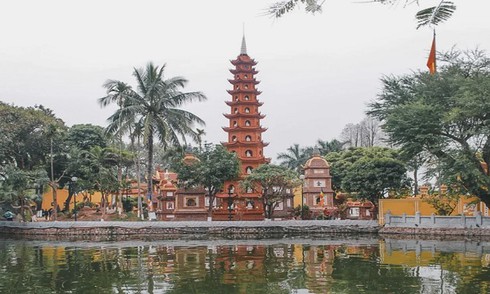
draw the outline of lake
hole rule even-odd
[[[395,239],[391,237],[355,236],[328,236],[321,239],[228,240],[128,240],[106,241],[78,240],[73,241],[47,240],[17,240],[0,237],[0,293],[214,293],[303,293],[490,293],[490,242],[482,240],[422,240],[414,237],[407,239]]]

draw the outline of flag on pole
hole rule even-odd
[[[429,73],[431,74],[435,74],[436,72],[436,53],[435,34],[435,30],[434,32],[433,39],[431,48],[427,63],[427,67],[429,68]]]

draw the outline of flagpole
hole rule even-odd
[[[433,38],[429,55],[427,62],[427,66],[429,69],[429,73],[431,74],[435,74],[436,72],[436,34],[435,29],[434,27],[433,34]]]
[[[437,51],[435,50],[436,48],[435,42],[436,38],[436,31],[434,26],[433,30],[433,34],[434,46],[434,51]],[[434,53],[434,71],[437,72],[437,68],[436,53]]]

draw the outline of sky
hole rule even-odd
[[[415,71],[425,71],[433,33],[431,28],[416,29],[415,13],[419,9],[435,5],[439,1],[425,0],[419,5],[400,5],[393,6],[345,0],[326,0],[322,13],[311,15],[299,8],[279,19],[264,16],[264,11],[274,0],[193,0],[183,1],[151,0],[129,1],[124,0],[84,1],[49,0],[0,1],[0,101],[20,106],[42,105],[49,108],[68,125],[88,123],[104,126],[115,107],[100,108],[97,99],[106,95],[102,84],[108,79],[121,80],[134,86],[133,69],[143,67],[150,61],[158,65],[166,64],[165,77],[183,76],[190,81],[183,91],[201,91],[208,97],[208,101],[190,104],[183,107],[206,121],[204,142],[215,143],[227,141],[226,133],[221,128],[229,124],[223,114],[231,112],[225,101],[232,99],[226,91],[232,88],[228,80],[232,78],[230,61],[239,55],[243,31],[246,38],[248,55],[258,62],[256,79],[262,82],[256,87],[263,93],[258,97],[264,104],[259,111],[267,116],[260,123],[268,129],[263,135],[264,141],[270,143],[263,153],[277,163],[276,155],[294,144],[313,146],[318,139],[327,140],[338,139],[345,124],[359,122],[364,118],[368,103],[374,100],[381,90],[382,76],[409,74]],[[490,0],[453,0],[457,8],[453,18],[437,27],[437,51],[444,51],[453,48],[490,50],[490,22],[488,16]]]

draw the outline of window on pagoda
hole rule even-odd
[[[248,89],[248,85],[244,85],[244,88],[247,89]]]
[[[233,121],[233,126],[236,127],[237,127],[237,121]]]
[[[236,136],[232,136],[232,141],[235,142],[237,141],[237,137]]]
[[[245,154],[247,158],[248,157],[252,157],[252,153],[253,154],[251,150],[246,150]]]
[[[253,193],[253,189],[251,187],[247,187],[246,192],[246,193],[250,194]]]
[[[251,141],[251,137],[252,136],[248,135],[245,137],[245,141],[250,142]]]
[[[245,121],[245,126],[251,126],[251,122],[248,120]]]
[[[237,101],[238,101],[238,96],[234,96],[234,100]]]
[[[245,113],[250,113],[250,109],[248,107],[246,108],[245,109]]]
[[[253,170],[254,169],[250,166],[249,165],[246,169],[246,174],[251,174]]]
[[[174,209],[174,202],[167,202],[166,204],[166,208],[167,210],[171,210]]]
[[[248,77],[248,75],[244,75],[244,78],[247,79]]]
[[[240,89],[239,85],[237,85],[236,84],[235,89]]]
[[[247,102],[248,100],[249,102],[250,98],[249,96],[245,96],[244,98]]]
[[[193,207],[197,206],[197,202],[195,197],[187,197],[189,198],[185,198],[185,207]]]

